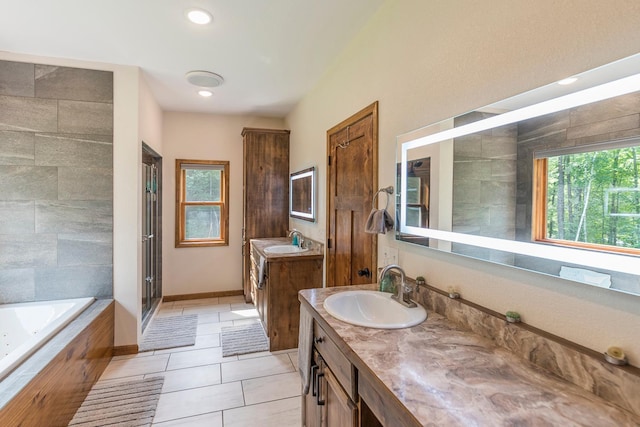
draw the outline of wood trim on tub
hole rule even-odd
[[[0,412],[0,426],[67,426],[93,385],[101,375],[111,360],[114,343],[114,310],[115,304],[112,300],[108,306],[47,364]]]

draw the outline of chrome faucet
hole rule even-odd
[[[305,238],[303,234],[299,231],[295,229],[293,229],[289,234],[288,236],[290,237],[298,235],[297,236],[297,245],[299,248],[303,248],[303,243]]]
[[[398,265],[394,264],[384,266],[379,275],[378,281],[380,282],[389,271],[393,269],[397,270],[399,272],[401,280],[401,284],[398,286],[396,295],[392,295],[392,299],[405,306],[411,308],[416,307],[416,303],[410,300],[411,287],[405,284],[405,273],[403,269]]]

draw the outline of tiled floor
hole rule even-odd
[[[198,313],[198,328],[195,346],[185,347],[141,353],[137,355],[114,357],[99,381],[121,381],[163,375],[165,379],[155,416],[153,426],[164,427],[184,426],[229,427],[251,426],[278,427],[300,426],[300,379],[297,369],[297,354],[295,350],[271,353],[265,352],[223,358],[220,343],[220,327],[235,325],[249,321],[255,321],[257,314],[253,306],[244,303],[243,297],[237,296],[164,303],[158,316],[167,316]]]

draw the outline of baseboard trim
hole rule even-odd
[[[181,301],[186,300],[211,298],[231,296],[243,296],[243,290],[239,290],[220,291],[214,292],[198,293],[194,294],[172,295],[163,296],[163,302]]]
[[[134,345],[115,346],[113,349],[113,356],[119,356],[137,354],[138,352],[138,345],[136,344]]]

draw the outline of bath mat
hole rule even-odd
[[[193,345],[195,344],[198,318],[197,314],[166,317],[155,318],[148,327],[148,329],[144,334],[143,340],[139,347],[139,352],[156,350]]]
[[[268,339],[261,324],[257,321],[252,323],[239,325],[238,326],[224,327],[221,330],[221,336],[222,352],[224,357],[229,356],[266,351],[269,349]]]
[[[151,426],[165,377],[153,377],[146,379],[126,382],[116,381],[111,381],[95,384],[72,419],[68,426],[73,427],[138,426]]]

